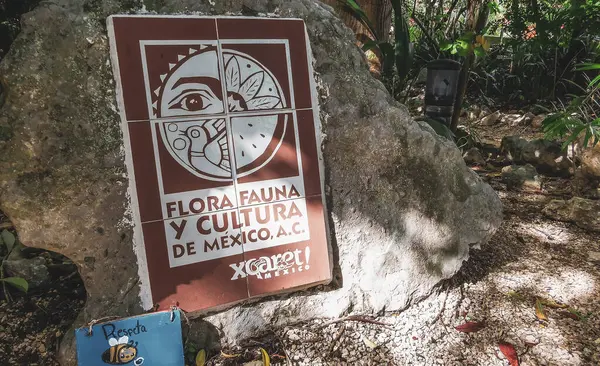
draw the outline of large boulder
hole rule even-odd
[[[234,307],[196,322],[204,340],[217,338],[205,335],[220,328],[221,342],[235,342],[281,324],[317,317],[336,317],[351,311],[372,312],[399,310],[428,295],[438,282],[455,274],[474,248],[489,239],[501,223],[501,204],[495,192],[464,164],[461,153],[451,142],[437,136],[429,126],[412,121],[404,107],[393,100],[381,82],[370,77],[365,58],[354,43],[354,36],[326,5],[309,0],[203,1],[167,0],[150,9],[161,13],[192,11],[207,14],[246,14],[304,18],[309,32],[320,98],[326,187],[334,261],[334,282],[329,286]],[[88,302],[76,322],[78,326],[105,316],[126,316],[140,313],[137,267],[132,242],[131,214],[119,116],[117,112],[104,18],[115,12],[137,11],[137,2],[66,1],[45,3],[23,17],[23,30],[0,65],[0,75],[7,89],[6,102],[0,110],[0,205],[15,225],[24,244],[59,252],[71,258],[78,266],[88,292]],[[64,365],[74,364],[73,338],[70,332],[63,341],[61,359]]]
[[[541,173],[553,176],[568,176],[574,173],[574,167],[572,162],[568,157],[566,151],[562,150],[560,143],[542,139],[538,139],[529,141],[518,136],[505,136],[501,142],[501,150],[510,160],[516,164],[531,164]]]
[[[541,191],[541,180],[534,166],[527,164],[523,166],[519,166],[515,165],[503,167],[501,175],[502,182],[506,184],[508,190],[518,189],[522,189],[526,191]]]

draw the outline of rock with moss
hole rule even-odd
[[[334,252],[334,282],[328,286],[238,306],[191,323],[208,347],[225,342],[237,342],[286,323],[318,317],[337,317],[352,311],[367,313],[399,310],[430,294],[435,285],[456,273],[469,255],[469,251],[489,239],[501,223],[501,204],[495,192],[464,164],[460,151],[451,142],[439,137],[428,125],[411,120],[405,107],[394,101],[381,82],[370,76],[364,55],[355,45],[354,36],[325,4],[309,0],[188,1],[184,0],[158,0],[145,3],[92,0],[85,1],[63,0],[56,3],[44,2],[23,17],[23,30],[0,65],[0,74],[7,89],[6,101],[0,111],[0,205],[18,229],[22,243],[63,253],[77,263],[89,296],[75,326],[106,316],[126,316],[140,313],[137,267],[132,244],[131,212],[120,125],[109,58],[105,19],[110,13],[149,10],[164,13],[199,12],[207,14],[261,15],[302,18],[306,22],[317,80],[321,114],[326,191],[332,245]],[[71,332],[66,335],[61,346],[61,360],[64,365],[75,365],[74,343]]]

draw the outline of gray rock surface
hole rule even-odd
[[[541,128],[543,122],[546,117],[546,115],[542,114],[534,117],[531,122],[531,126],[535,128]]]
[[[365,59],[354,43],[354,36],[334,15],[331,8],[309,0],[204,1],[170,0],[145,3],[145,9],[162,13],[190,11],[208,14],[233,14],[299,17],[306,21],[313,53],[321,107],[327,197],[334,254],[334,282],[329,286],[239,306],[191,323],[206,343],[235,342],[283,324],[315,317],[337,317],[350,311],[371,312],[402,309],[429,294],[438,281],[451,277],[468,257],[470,249],[488,240],[501,223],[501,204],[494,191],[463,163],[461,153],[452,143],[438,137],[428,125],[412,121],[405,108],[392,99],[381,83],[370,76]],[[15,225],[24,244],[60,252],[78,264],[89,298],[76,326],[106,316],[139,314],[136,261],[131,242],[132,233],[119,118],[117,112],[104,23],[106,16],[116,12],[139,11],[138,2],[88,1],[62,0],[58,4],[44,3],[23,17],[23,30],[0,65],[0,74],[8,89],[5,105],[0,110],[0,206]],[[74,346],[71,331],[64,337],[60,357],[64,365],[74,365]]]
[[[486,115],[481,119],[481,123],[485,126],[490,126],[494,125],[499,122],[501,115],[500,111],[497,111]]]
[[[584,175],[591,178],[600,179],[600,144],[596,144],[596,145],[583,150],[580,157],[581,162],[580,167],[581,170]]]
[[[543,213],[547,216],[559,221],[569,222],[574,223],[578,226],[585,229],[600,232],[600,201],[596,200],[591,200],[579,197],[574,197],[569,200],[553,200],[543,209]]]
[[[474,147],[473,147],[469,149],[463,154],[463,159],[467,165],[472,166],[484,166],[486,165],[486,161],[481,152],[478,148]]]
[[[502,168],[501,178],[502,182],[506,184],[508,189],[519,189],[537,191],[541,190],[541,181],[535,168],[530,163],[522,166],[514,165]]]
[[[21,277],[28,281],[29,288],[43,287],[49,283],[50,277],[46,260],[42,257],[26,258],[17,254],[13,251],[9,257],[4,260],[4,269],[9,276]]]
[[[596,199],[600,197],[600,143],[595,146],[588,148],[582,151],[579,157],[580,159],[580,164],[575,173],[572,183],[573,183],[573,187],[577,195]]]
[[[561,145],[557,142],[538,139],[529,141],[518,136],[505,136],[501,142],[501,151],[507,155],[508,159],[512,161],[516,164],[531,164],[541,173],[554,176],[568,176],[574,173],[574,169],[571,160],[567,157],[567,153],[561,149]]]

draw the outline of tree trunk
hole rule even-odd
[[[390,0],[362,0],[356,1],[360,6],[370,21],[374,28],[375,34],[372,34],[367,27],[366,27],[350,13],[344,9],[343,4],[338,0],[322,0],[327,4],[333,7],[338,15],[351,30],[355,33],[359,46],[361,46],[368,40],[374,40],[382,42],[388,42],[391,25],[392,6]],[[379,65],[373,65],[370,59],[372,73],[381,74],[382,55],[376,54],[377,59],[375,63]]]
[[[357,35],[357,39],[363,43],[365,38],[372,39],[376,39],[380,41],[388,41],[391,24],[392,5],[390,0],[361,0],[357,1],[361,8],[365,13],[375,28],[376,35],[372,35],[367,28],[364,26],[349,13],[343,9],[342,3],[337,0],[324,0],[325,3],[333,7],[344,22]]]
[[[469,72],[476,56],[471,48],[466,56],[462,66],[458,81],[457,92],[453,108],[453,114],[450,126],[452,132],[456,131],[462,110],[462,106],[469,79]],[[479,34],[484,28],[487,21],[488,12],[487,5],[489,0],[468,0],[467,7],[467,19],[466,30],[474,32],[474,34]]]

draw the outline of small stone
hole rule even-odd
[[[46,352],[46,348],[44,344],[42,342],[38,347],[38,351],[43,354],[44,353]]]
[[[537,191],[541,189],[541,182],[535,168],[530,163],[523,166],[514,165],[505,167],[502,170],[502,182],[506,184],[509,190],[517,189],[528,190],[532,190]]]
[[[530,124],[535,117],[531,112],[528,112],[521,116],[517,115],[515,119],[514,117],[509,123],[511,127],[522,125],[526,125]]]
[[[23,257],[17,252],[13,251],[9,257],[4,262],[4,268],[9,275],[24,278],[28,283],[30,288],[34,288],[43,286],[49,283],[50,279],[49,271],[44,258],[40,257],[27,258]]]
[[[485,166],[486,162],[486,161],[479,149],[478,149],[474,147],[465,152],[463,155],[463,159],[467,165],[472,166]]]
[[[544,114],[540,115],[534,116],[531,122],[531,126],[535,128],[539,128],[541,127],[543,122],[546,117],[546,115],[542,115]]]
[[[539,139],[529,141],[518,136],[505,136],[501,142],[500,151],[511,161],[516,164],[532,164],[538,172],[548,175],[557,176],[570,176],[573,172],[573,165],[566,153],[558,142]]]
[[[529,345],[535,345],[539,343],[539,341],[535,336],[531,335],[526,335],[524,339],[525,343]]]
[[[490,114],[482,118],[481,123],[485,126],[491,126],[496,124],[499,120],[501,116],[500,110]]]

